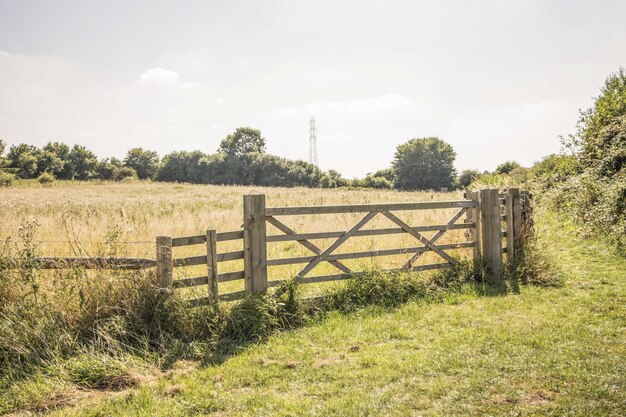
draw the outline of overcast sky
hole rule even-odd
[[[0,0],[0,137],[10,144],[24,142],[40,146],[51,140],[84,144],[101,156],[123,156],[128,148],[139,146],[164,154],[177,149],[214,152],[223,136],[241,126],[259,127],[266,138],[269,152],[289,158],[308,159],[308,118],[317,118],[319,162],[322,169],[336,168],[349,178],[389,166],[396,146],[413,137],[438,136],[452,144],[457,152],[457,168],[493,169],[498,163],[512,158],[527,165],[560,148],[558,136],[573,132],[580,108],[588,108],[607,74],[626,64],[626,1],[318,1],[32,1]]]

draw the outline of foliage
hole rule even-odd
[[[73,179],[84,180],[90,179],[93,175],[98,162],[97,158],[94,153],[89,150],[85,147],[80,145],[74,145],[69,154],[69,159],[73,175]]]
[[[476,170],[467,169],[462,171],[459,175],[457,179],[457,186],[463,189],[467,189],[471,183],[480,178],[482,174]]]
[[[58,142],[48,142],[42,149],[42,156],[38,164],[38,172],[48,172],[54,175],[56,178],[70,180],[74,178],[74,170],[70,158],[70,148],[68,145]]]
[[[136,173],[139,179],[154,179],[157,173],[159,162],[159,155],[154,151],[145,150],[141,148],[133,148],[128,151],[124,160],[124,164],[125,166],[133,169]]]
[[[512,171],[516,169],[521,168],[520,164],[514,161],[507,161],[497,166],[499,167],[495,169],[494,173],[499,174],[508,174]]]
[[[6,142],[5,144],[4,140],[0,139],[0,157],[2,157],[5,151],[6,147]]]
[[[577,132],[564,141],[565,148],[570,153],[562,155],[551,155],[533,167],[531,177],[538,194],[545,203],[572,216],[583,225],[585,231],[588,235],[600,234],[613,243],[619,252],[626,255],[626,83],[626,71],[622,68],[610,75],[606,80],[599,97],[595,98],[593,106],[581,114],[577,127]]]
[[[239,156],[254,153],[265,153],[266,141],[262,136],[260,130],[249,127],[240,127],[233,133],[224,138],[220,144],[218,152],[221,153],[232,156]]]
[[[19,178],[32,178],[36,175],[38,163],[41,155],[41,151],[32,145],[22,144],[11,146],[7,155],[7,158],[9,162],[8,166],[15,169],[16,173]]]
[[[50,185],[54,182],[55,178],[51,173],[47,172],[43,172],[38,176],[37,181],[40,184],[45,186]]]
[[[456,154],[451,145],[436,137],[416,138],[398,146],[394,157],[393,166],[395,173],[395,187],[405,190],[422,189],[438,189],[442,187],[452,188],[456,172],[453,164]]]
[[[15,179],[15,175],[6,172],[0,171],[0,187],[10,187],[13,183]]]

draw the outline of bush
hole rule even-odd
[[[0,171],[0,187],[11,187],[15,179],[15,175],[5,172]]]
[[[55,179],[53,175],[47,172],[42,172],[37,179],[38,183],[44,186],[46,186],[50,185],[54,183]]]

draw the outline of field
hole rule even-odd
[[[0,239],[15,237],[20,226],[37,221],[36,240],[40,255],[48,256],[121,256],[155,258],[155,236],[166,235],[174,237],[203,234],[208,229],[215,229],[219,232],[241,230],[242,218],[242,196],[247,193],[264,193],[269,207],[308,205],[357,204],[461,199],[461,193],[404,192],[361,190],[319,190],[303,188],[274,188],[231,186],[212,186],[137,182],[131,183],[89,183],[61,182],[52,187],[31,186],[27,183],[14,189],[0,189],[0,209],[3,214],[0,225]],[[299,232],[345,231],[361,219],[362,214],[290,216],[283,220],[293,229]],[[337,253],[420,246],[414,237],[403,234],[380,236],[350,238]],[[439,210],[403,212],[397,214],[412,226],[444,224],[457,210]],[[373,267],[391,268],[400,266],[410,255],[398,255],[370,259],[348,260],[343,263],[357,271]],[[295,242],[276,242],[268,246],[268,259],[311,255],[310,251]],[[303,265],[272,266],[269,271],[270,279],[283,279],[292,277]],[[464,230],[452,230],[443,235],[439,243],[465,242],[469,240]],[[179,257],[206,254],[203,245],[175,249],[174,256]],[[363,229],[398,227],[382,216],[378,216]],[[202,267],[176,269],[177,278],[201,275],[206,272]],[[218,251],[223,252],[243,249],[240,241],[219,243]],[[337,269],[323,262],[310,275],[336,273]],[[243,269],[242,261],[232,261],[224,264],[223,273]],[[222,284],[225,292],[243,290],[243,281]],[[428,253],[420,257],[420,264],[442,262],[436,255]],[[334,240],[316,240],[320,247],[328,246]],[[269,225],[267,232],[280,235],[280,231]],[[455,251],[460,256],[465,256],[470,252],[466,249]]]
[[[518,292],[505,291],[480,282],[466,282],[389,308],[378,305],[317,315],[291,330],[269,336],[251,344],[244,343],[228,355],[210,359],[180,360],[161,368],[162,360],[129,359],[118,352],[110,359],[92,350],[75,357],[54,359],[42,370],[0,393],[0,411],[50,412],[59,416],[158,415],[392,415],[438,416],[459,415],[524,415],[621,416],[626,414],[625,378],[626,354],[626,260],[613,256],[604,244],[578,236],[576,227],[540,209],[537,218],[537,242],[549,259],[556,262],[563,280],[546,280],[551,286],[523,285]],[[51,188],[27,187],[0,190],[2,213],[1,237],[15,236],[20,225],[35,220],[39,223],[35,239],[41,241],[39,250],[44,255],[105,254],[153,257],[155,234],[178,236],[202,233],[204,229],[237,230],[241,224],[241,195],[252,190],[267,194],[268,206],[458,199],[460,193],[408,193],[342,190],[273,189],[141,183],[109,184],[60,183]],[[75,382],[92,374],[113,372],[121,364],[132,369],[135,386],[88,388]],[[344,230],[356,221],[356,217],[316,217],[288,219],[290,225],[299,231]],[[397,235],[348,241],[343,251],[416,245],[410,238]],[[445,223],[452,213],[419,212],[403,217],[413,225]],[[271,249],[270,256],[307,254],[293,245]],[[407,257],[375,258],[383,266],[396,265]],[[277,270],[275,276],[288,277],[290,270]],[[465,240],[462,232],[447,239]],[[173,351],[181,346],[167,346]]]

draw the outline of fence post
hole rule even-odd
[[[156,259],[157,279],[159,287],[165,289],[171,289],[173,282],[173,270],[172,247],[172,238],[168,236],[158,236],[156,239]]]
[[[244,260],[245,290],[249,292],[256,291],[262,291],[267,289],[267,265],[266,242],[265,198],[263,194],[256,195],[243,195],[244,227]]]
[[[208,275],[208,294],[209,300],[212,305],[217,305],[219,299],[218,286],[218,273],[217,250],[216,244],[217,240],[215,230],[206,230],[207,263]]]
[[[510,262],[513,260],[517,246],[515,240],[514,226],[513,199],[511,194],[508,191],[505,197],[505,215],[506,219],[505,223],[506,239],[506,253],[507,261]]]
[[[469,208],[466,213],[466,223],[474,223],[474,228],[470,229],[471,236],[474,243],[473,252],[473,259],[476,261],[480,259],[481,257],[480,230],[480,215],[479,196],[479,192],[473,192],[468,190],[465,195],[466,199],[472,200],[478,204],[475,207]]]
[[[499,198],[499,189],[483,189],[479,191],[480,217],[480,238],[482,259],[494,275],[499,275],[503,272],[502,251],[501,220]]]
[[[514,252],[517,251],[520,246],[521,241],[520,241],[522,218],[522,212],[520,196],[520,192],[519,188],[508,188],[508,196],[511,197],[513,233],[513,242]]]

